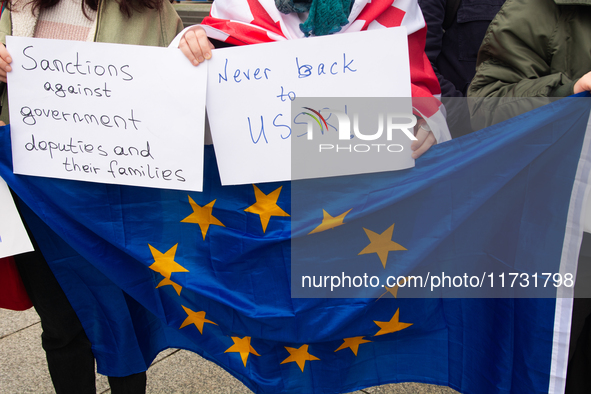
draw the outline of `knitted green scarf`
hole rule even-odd
[[[294,12],[300,13],[309,11],[308,17],[304,23],[299,25],[301,30],[306,36],[312,35],[321,36],[335,33],[341,30],[341,27],[348,23],[348,17],[351,11],[354,0],[275,0],[275,4],[280,12],[287,14]]]

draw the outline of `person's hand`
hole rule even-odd
[[[575,94],[585,91],[591,91],[591,72],[588,72],[576,82],[573,89]]]
[[[6,123],[2,121],[0,121],[0,128],[2,126],[6,126]]]
[[[205,30],[201,27],[197,26],[194,29],[188,30],[180,40],[179,47],[183,53],[189,60],[192,64],[196,66],[208,59],[210,59],[212,55],[211,50],[215,48],[208,39]]]
[[[415,136],[417,139],[417,141],[413,141],[411,145],[411,150],[413,151],[412,156],[413,159],[417,159],[431,147],[437,143],[436,139],[429,127],[424,119],[418,119],[417,123],[415,127]]]
[[[11,71],[12,69],[10,65],[11,61],[12,63],[12,59],[9,54],[9,53],[4,45],[0,44],[0,81],[6,83],[7,81],[7,73]]]

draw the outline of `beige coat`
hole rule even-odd
[[[135,11],[129,19],[120,12],[118,3],[113,0],[102,0],[99,5],[94,28],[94,42],[101,42],[166,47],[183,28],[182,21],[168,0],[164,0],[160,10],[145,9],[141,12]],[[26,37],[33,37],[38,16],[33,15],[30,4],[26,4],[29,0],[20,0],[14,7],[13,12],[5,10],[0,21],[0,41],[4,43],[7,35]],[[0,119],[9,124],[6,88],[2,97],[2,112]]]

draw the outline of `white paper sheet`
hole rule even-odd
[[[219,49],[215,50],[209,64],[207,108],[222,184],[241,184],[287,180],[291,179],[291,129],[290,108],[291,100],[296,97],[411,97],[411,91],[407,35],[405,28],[393,28],[354,33]]]
[[[13,59],[12,69],[8,76],[14,172],[22,174],[106,183],[198,191],[202,191],[204,123],[207,65],[193,67],[179,49],[13,37],[7,37],[7,47]]]
[[[33,247],[19,215],[7,185],[4,180],[0,178],[0,258],[27,252],[32,251]]]

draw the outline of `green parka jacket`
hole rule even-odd
[[[524,97],[563,97],[573,94],[573,87],[577,80],[591,70],[591,0],[507,0],[489,27],[478,54],[477,71],[468,90],[468,97],[497,97],[498,99],[475,100],[470,102],[473,122],[478,129],[534,108],[535,100],[518,99]]]
[[[163,0],[161,10],[145,9],[133,12],[132,16],[128,18],[120,12],[118,3],[113,0],[101,0],[99,5],[95,22],[95,30],[94,41],[99,42],[154,46],[166,47],[183,28],[182,21],[168,0]],[[12,34],[22,36],[32,37],[35,29],[37,18],[31,14],[30,9],[20,11],[19,22],[23,24],[17,29],[12,29],[16,13],[5,10],[0,20],[0,41],[5,44],[5,37]],[[2,101],[2,112],[0,119],[9,124],[6,88],[4,90]]]

